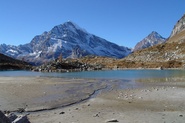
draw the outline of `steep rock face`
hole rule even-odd
[[[145,38],[139,42],[138,42],[134,48],[134,51],[140,50],[146,48],[159,44],[163,43],[167,40],[156,32],[154,31]]]
[[[179,20],[177,22],[173,29],[169,38],[167,42],[169,43],[174,42],[183,42],[185,38],[185,13],[182,18]]]
[[[117,63],[118,66],[123,67],[135,67],[150,68],[163,67],[170,68],[181,67],[179,68],[185,67],[185,44],[185,30],[183,29],[184,27],[184,15],[177,23],[174,28],[170,37],[165,43],[161,44],[151,47],[138,51],[137,51],[125,58],[121,60]]]
[[[174,36],[175,35],[176,35],[181,32],[185,30],[185,13],[179,21],[178,19],[178,21],[174,27],[172,32],[170,36],[170,38]]]
[[[122,58],[126,56],[131,53],[131,49],[127,48],[128,47],[119,46],[106,40],[94,35],[89,33],[74,23],[69,21],[63,24],[56,26],[50,31],[49,32],[45,32],[41,35],[35,36],[30,43],[16,47],[17,46],[4,45],[6,44],[0,45],[0,52],[13,57],[16,58],[21,59],[23,58],[28,62],[35,64],[42,64],[42,63],[58,58],[62,53],[63,58],[73,57],[75,58],[83,56],[90,55],[104,56],[116,58]]]

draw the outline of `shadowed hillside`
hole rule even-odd
[[[6,56],[2,54],[0,54],[0,70],[10,70],[8,69],[15,70],[30,69],[31,66],[27,63],[23,61],[17,60],[10,57]]]

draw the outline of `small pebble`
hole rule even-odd
[[[183,115],[179,115],[179,117],[183,117]]]
[[[96,116],[92,116],[95,117],[99,117],[99,114],[94,115]]]
[[[65,114],[65,112],[61,112],[58,114]]]
[[[120,122],[118,120],[114,119],[112,120],[106,121],[109,122]]]

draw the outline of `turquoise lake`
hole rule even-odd
[[[71,78],[91,78],[108,79],[135,79],[152,78],[160,78],[177,77],[181,77],[185,76],[185,70],[109,70],[105,71],[88,71],[78,72],[60,73],[45,73],[41,72],[23,71],[0,71],[0,76],[14,77],[19,76],[32,76],[37,77],[35,76],[46,77],[54,77]]]

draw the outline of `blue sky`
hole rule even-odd
[[[81,27],[86,29],[90,33],[94,34],[107,40],[123,46],[134,47],[136,43],[141,40],[153,31],[156,31],[163,36],[167,38],[170,34],[175,24],[181,17],[185,12],[185,0],[0,0],[0,44],[4,43],[7,44],[16,45],[28,43],[31,41],[34,36],[42,34],[45,31],[49,31],[55,26],[63,23],[69,20],[73,21]]]

